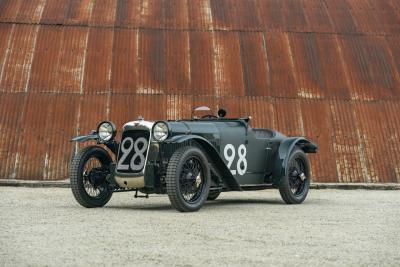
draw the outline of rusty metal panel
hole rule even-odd
[[[382,31],[382,26],[381,22],[377,19],[374,12],[368,10],[354,11],[351,11],[351,13],[356,25],[357,31],[363,33],[381,33]]]
[[[142,0],[141,13],[141,21],[140,23],[141,27],[146,28],[154,28],[158,29],[166,27],[165,26],[165,7],[164,9],[165,1],[163,0]]]
[[[136,82],[138,74],[138,57],[137,59],[138,51],[138,44],[137,44],[139,36],[138,30],[130,29],[115,29],[114,34],[113,55],[111,75],[111,89],[113,93],[135,93]]]
[[[14,164],[14,170],[12,176],[17,179],[32,179],[33,176],[37,179],[58,179],[67,175],[67,168],[71,153],[71,146],[65,141],[70,138],[73,133],[73,129],[62,130],[64,124],[74,124],[78,107],[78,100],[76,96],[58,96],[51,94],[29,94],[27,98],[27,103],[22,112],[22,120],[21,125],[25,125],[20,131],[20,138],[17,150],[17,155]],[[58,112],[52,112],[56,107]]]
[[[199,95],[214,95],[214,56],[213,37],[213,33],[202,31],[190,31],[190,71],[191,87],[192,93],[195,93]]]
[[[365,100],[382,99],[389,99],[395,96],[399,85],[398,79],[393,71],[393,64],[386,45],[383,38],[378,36],[371,37],[357,36],[340,36],[339,38],[341,49],[343,52],[343,57],[350,80],[351,90],[352,88],[351,95],[352,99],[361,99]]]
[[[45,131],[44,129],[45,138],[44,142],[45,148],[45,156],[43,164],[43,180],[53,180],[68,176],[68,167],[73,148],[72,143],[68,142],[75,135],[75,131],[73,127],[64,130],[64,125],[72,125],[76,124],[77,116],[79,109],[79,95],[65,95],[56,95],[51,102],[47,103],[49,111],[44,125]]]
[[[109,118],[110,108],[110,95],[101,95],[87,94],[85,95],[79,95],[79,111],[77,117],[77,123],[73,125],[74,129],[76,135],[86,134],[90,131],[96,129],[98,123],[104,120]]]
[[[65,24],[74,25],[88,25],[89,23],[93,8],[93,5],[95,0],[70,0],[70,2],[68,12],[65,20]]]
[[[55,95],[39,94],[28,94],[25,110],[24,108],[21,122],[22,128],[20,132],[20,138],[17,151],[18,155],[18,162],[15,163],[15,172],[18,179],[31,179],[31,177],[42,180],[44,177],[44,169],[46,158],[48,134],[46,133],[44,125],[46,121],[52,114],[50,107],[51,103],[55,100]]]
[[[388,133],[386,130],[386,123],[381,104],[374,102],[355,102],[354,107],[356,112],[357,120],[359,123],[358,128],[361,133],[361,141],[368,156],[367,161],[370,176],[364,178],[369,182],[392,182],[393,178],[390,174],[390,160],[387,156],[388,149],[387,145]]]
[[[190,118],[192,113],[192,98],[191,96],[181,95],[167,95],[166,98],[166,114],[163,112],[158,112],[157,117],[159,120],[160,116],[166,115],[167,119],[170,119],[175,120],[181,118]]]
[[[327,96],[331,98],[348,99],[350,98],[350,94],[348,86],[348,81],[344,67],[343,61],[341,60],[342,56],[335,36],[329,35],[315,35],[316,40],[318,48],[319,57],[322,77],[323,81],[323,85],[322,89],[325,96]],[[329,50],[329,53],[325,52]]]
[[[16,21],[20,23],[37,23],[40,21],[44,8],[46,4],[46,0],[30,0],[28,1],[22,1],[22,3],[17,16]]]
[[[297,95],[296,83],[293,74],[293,61],[291,55],[289,43],[287,34],[281,33],[265,33],[266,46],[270,76],[270,81],[271,95],[275,97],[296,97]]]
[[[305,136],[318,144],[318,149],[323,153],[318,153],[310,157],[313,175],[318,182],[338,182],[338,176],[335,161],[335,156],[332,141],[332,133],[333,129],[332,124],[331,113],[329,105],[326,101],[309,99],[300,101],[301,111],[301,121]]]
[[[347,3],[348,3],[348,7],[352,10],[356,11],[365,10],[371,10],[373,7],[370,3],[378,0],[348,0]]]
[[[390,33],[395,34],[400,32],[400,16],[399,12],[392,9],[382,9],[385,11],[376,10],[373,12],[378,22],[378,26],[376,27],[379,27],[381,33]]]
[[[188,19],[188,1],[191,1],[189,0],[169,0],[164,2],[165,8],[165,26],[166,28],[177,29],[187,29],[189,24]]]
[[[239,109],[240,107],[239,113],[241,117],[246,116],[251,116],[250,125],[255,128],[277,128],[276,120],[276,116],[274,107],[273,102],[271,99],[263,97],[257,97],[251,96],[253,97],[242,97],[238,98]],[[231,116],[230,112],[228,109],[227,112],[228,116]]]
[[[355,22],[349,9],[341,9],[329,8],[329,5],[327,9],[330,18],[334,26],[334,28],[336,32],[345,33],[353,33],[357,31]],[[334,1],[330,1],[329,3],[332,2],[336,2]]]
[[[369,175],[368,167],[366,162],[367,156],[366,151],[361,139],[361,133],[358,128],[356,115],[352,103],[347,101],[330,101],[330,105],[332,121],[332,139],[335,156],[337,173],[339,182],[366,182]]]
[[[139,30],[139,54],[138,60],[139,74],[137,82],[137,93],[142,94],[164,94],[165,85],[166,83],[165,70],[166,66],[165,57],[165,32],[157,30]]]
[[[214,66],[215,96],[244,96],[244,87],[242,71],[242,65],[240,55],[240,43],[237,32],[226,32],[222,31],[220,32],[214,32],[214,42],[215,64]]]
[[[397,74],[399,77],[400,73],[400,36],[387,36],[386,39],[387,43],[389,48],[388,49],[390,53],[396,67],[393,69],[396,70],[397,68]]]
[[[264,30],[261,26],[259,21],[259,17],[257,7],[257,1],[255,0],[241,1],[243,0],[232,0],[231,4],[234,8],[233,21],[233,25],[234,29],[241,30],[251,30],[249,31]]]
[[[400,105],[397,100],[396,102],[392,101],[384,102],[384,115],[386,127],[385,129],[388,139],[386,140],[382,140],[382,142],[386,142],[387,150],[388,154],[391,155],[389,158],[391,166],[389,168],[389,179],[393,182],[400,182],[400,134],[399,136],[400,128],[400,120],[399,116],[393,116],[393,114],[400,114]]]
[[[303,118],[301,113],[301,109],[300,100],[296,99],[284,98],[276,98],[273,103],[275,108],[276,123],[277,130],[289,136],[294,136],[305,135],[304,131]]]
[[[233,22],[235,18],[234,17],[233,5],[230,5],[229,0],[210,0],[210,4],[212,15],[213,25],[214,29],[223,30],[232,30],[233,28]]]
[[[119,26],[124,27],[138,27],[140,26],[141,4],[141,0],[119,0],[117,3],[116,12],[115,25],[119,27]]]
[[[191,67],[190,65],[189,34],[187,31],[167,31],[166,34],[165,64],[166,87],[166,92],[171,93],[183,94],[187,94],[191,93],[190,83]]]
[[[48,24],[63,24],[67,15],[69,8],[70,0],[46,0],[46,2],[41,19],[41,23]]]
[[[14,27],[13,25],[6,24],[4,25],[0,24],[0,40],[4,40],[0,43],[0,81],[1,83],[6,58],[9,51],[9,47],[11,43],[10,43]],[[0,90],[1,92],[1,88],[0,86]]]
[[[101,93],[108,92],[110,88],[111,69],[112,59],[113,35],[113,28],[96,28],[94,27],[89,30],[88,42],[85,54],[84,78],[83,83],[83,91],[86,93]]]
[[[288,31],[296,31],[301,32],[306,31],[310,31],[310,30],[307,24],[305,13],[300,1],[292,1],[288,0],[290,1],[284,1],[284,8],[282,11],[284,14],[285,20],[285,24],[284,29]]]
[[[0,117],[0,176],[6,179],[14,179],[18,177],[15,168],[19,161],[18,149],[21,137],[20,133],[21,129],[21,120],[26,100],[26,96],[21,94],[9,93],[1,93],[0,96]]]
[[[283,8],[283,1],[277,0],[270,0],[266,1],[262,0],[257,0],[257,7],[259,16],[259,20],[262,27],[267,31],[282,31],[286,29],[284,25],[285,25],[285,14],[282,12]]]
[[[93,9],[91,13],[90,24],[90,25],[97,26],[113,26],[115,23],[115,17],[116,13],[117,1],[115,0],[104,0],[100,1],[94,1],[93,4]]]
[[[0,1],[0,21],[3,22],[14,22],[17,15],[23,1],[24,0],[2,0],[4,1]]]
[[[136,114],[137,110],[135,99],[137,95],[129,94],[124,95],[116,94],[111,96],[110,109],[110,119],[116,126],[119,131],[126,122],[135,120],[139,114]],[[117,132],[120,134],[120,131]]]
[[[308,25],[307,29],[311,32],[325,33],[332,32],[334,31],[334,27],[329,17],[328,12],[326,8],[323,4],[320,4],[320,6],[316,7],[313,5],[308,5],[304,8],[304,12],[306,17],[307,25]],[[317,3],[321,3],[320,1]],[[307,2],[304,3],[308,3],[308,0]]]
[[[77,93],[83,90],[82,86],[82,82],[84,70],[84,63],[87,40],[89,32],[87,28],[79,27],[63,27],[63,34],[60,51],[57,74],[57,82],[56,86],[59,91],[66,92],[72,92]]]
[[[269,75],[267,51],[266,49],[265,38],[263,33],[256,33],[243,32],[239,33],[240,43],[240,52],[241,56],[243,77],[245,90],[245,95],[260,96],[266,96],[270,95],[269,81],[270,79]]]
[[[397,0],[388,0],[388,1],[390,5],[391,6],[398,11],[400,11],[400,2]]]
[[[30,91],[45,92],[57,92],[58,88],[58,73],[59,57],[63,32],[60,27],[50,26],[41,26],[38,33],[30,74],[30,79],[28,82],[28,87]]]
[[[190,19],[188,21],[190,30],[191,29],[204,30],[208,30],[212,29],[213,25],[212,14],[210,2],[209,0],[192,0],[188,1],[188,15]]]
[[[36,39],[39,28],[39,26],[27,25],[14,25],[13,31],[9,45],[8,51],[4,60],[0,84],[1,91],[23,92],[28,90],[28,84],[30,73],[31,65],[34,53],[36,43]]]
[[[321,65],[320,56],[316,40],[315,35],[311,34],[289,34],[290,45],[295,68],[294,69],[298,87],[298,96],[305,98],[324,98],[323,88],[325,87]]]

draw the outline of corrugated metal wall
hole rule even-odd
[[[0,0],[0,178],[57,180],[67,178],[68,163],[74,147],[68,140],[74,135],[89,132],[102,119],[114,120],[118,126],[141,115],[148,119],[189,117],[191,108],[198,105],[208,105],[215,109],[224,105],[231,116],[252,114],[254,127],[274,127],[288,135],[304,135],[319,143],[320,153],[311,156],[314,180],[320,182],[400,182],[400,1],[394,0],[119,0]]]

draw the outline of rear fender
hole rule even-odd
[[[287,175],[287,168],[289,157],[291,153],[297,145],[301,149],[306,153],[316,153],[318,148],[317,145],[306,139],[302,137],[290,137],[283,140],[280,145],[278,152],[275,159],[273,176],[274,178],[274,184],[278,184],[283,176]]]
[[[218,171],[223,181],[226,183],[230,190],[235,191],[242,191],[241,187],[228,168],[224,162],[221,158],[218,152],[215,148],[209,141],[202,137],[195,135],[180,135],[172,137],[171,139],[165,141],[165,143],[169,143],[178,144],[188,141],[192,140],[197,142],[201,147],[208,157],[212,163],[214,168]]]

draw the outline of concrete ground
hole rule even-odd
[[[0,266],[92,266],[96,265],[185,266],[296,266],[396,266],[400,266],[400,191],[342,190],[311,190],[307,199],[302,205],[284,205],[277,190],[247,192],[223,193],[217,201],[207,203],[198,213],[180,213],[171,208],[167,197],[154,195],[147,199],[134,199],[132,192],[115,194],[105,208],[86,209],[77,205],[69,188],[46,188],[0,187]]]

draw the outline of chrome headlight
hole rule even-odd
[[[153,136],[155,140],[160,142],[166,140],[168,136],[169,132],[169,130],[168,125],[164,122],[157,122],[153,127]]]
[[[97,129],[97,131],[100,141],[105,142],[109,141],[116,136],[116,128],[114,124],[111,122],[105,121],[100,123]]]

